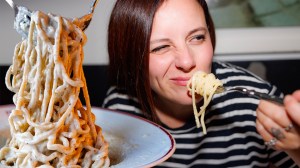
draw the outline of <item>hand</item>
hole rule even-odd
[[[300,150],[300,90],[291,95],[286,96],[284,100],[284,106],[280,106],[266,101],[261,100],[257,109],[257,131],[261,134],[262,138],[266,141],[266,144],[276,149],[281,150],[287,151],[294,150]]]
[[[289,116],[293,121],[296,125],[300,126],[300,90],[296,90],[292,95],[287,95],[284,100],[284,104],[286,108],[287,112]]]

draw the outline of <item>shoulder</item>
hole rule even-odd
[[[257,82],[263,83],[267,83],[266,81],[262,79],[258,76],[250,71],[242,67],[225,62],[219,62],[215,61],[212,66],[212,70],[220,79],[225,78],[233,77],[235,76],[244,77],[248,77],[248,79],[257,80]]]
[[[140,105],[135,97],[129,95],[123,90],[119,89],[115,86],[111,86],[108,90],[102,106],[104,108],[126,112],[138,115],[142,115],[142,113]]]
[[[237,66],[230,63],[214,61],[212,67],[212,71],[216,76],[217,78],[221,80],[225,87],[237,87],[237,86],[241,87],[245,87],[248,89],[254,90],[263,93],[271,94],[272,95],[283,96],[280,90],[274,85],[265,80],[248,70],[242,67]]]

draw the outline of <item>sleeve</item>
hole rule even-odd
[[[294,161],[284,152],[272,149],[271,147],[269,150],[270,156],[270,160],[273,166],[274,165],[275,167],[282,168],[298,168],[298,167]]]
[[[125,93],[125,91],[118,89],[114,86],[111,86],[108,90],[105,98],[103,102],[102,107],[105,108],[120,111],[129,113],[137,115],[144,117],[142,114],[142,111],[137,99]]]

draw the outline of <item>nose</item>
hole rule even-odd
[[[195,57],[192,51],[186,46],[185,46],[178,50],[176,54],[176,59],[175,64],[176,68],[177,68],[184,71],[189,71],[194,68],[196,64]]]

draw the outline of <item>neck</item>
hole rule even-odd
[[[182,126],[194,115],[192,107],[192,105],[183,105],[177,104],[163,100],[158,100],[160,101],[156,101],[156,113],[160,121],[166,125],[171,128],[178,128]]]

